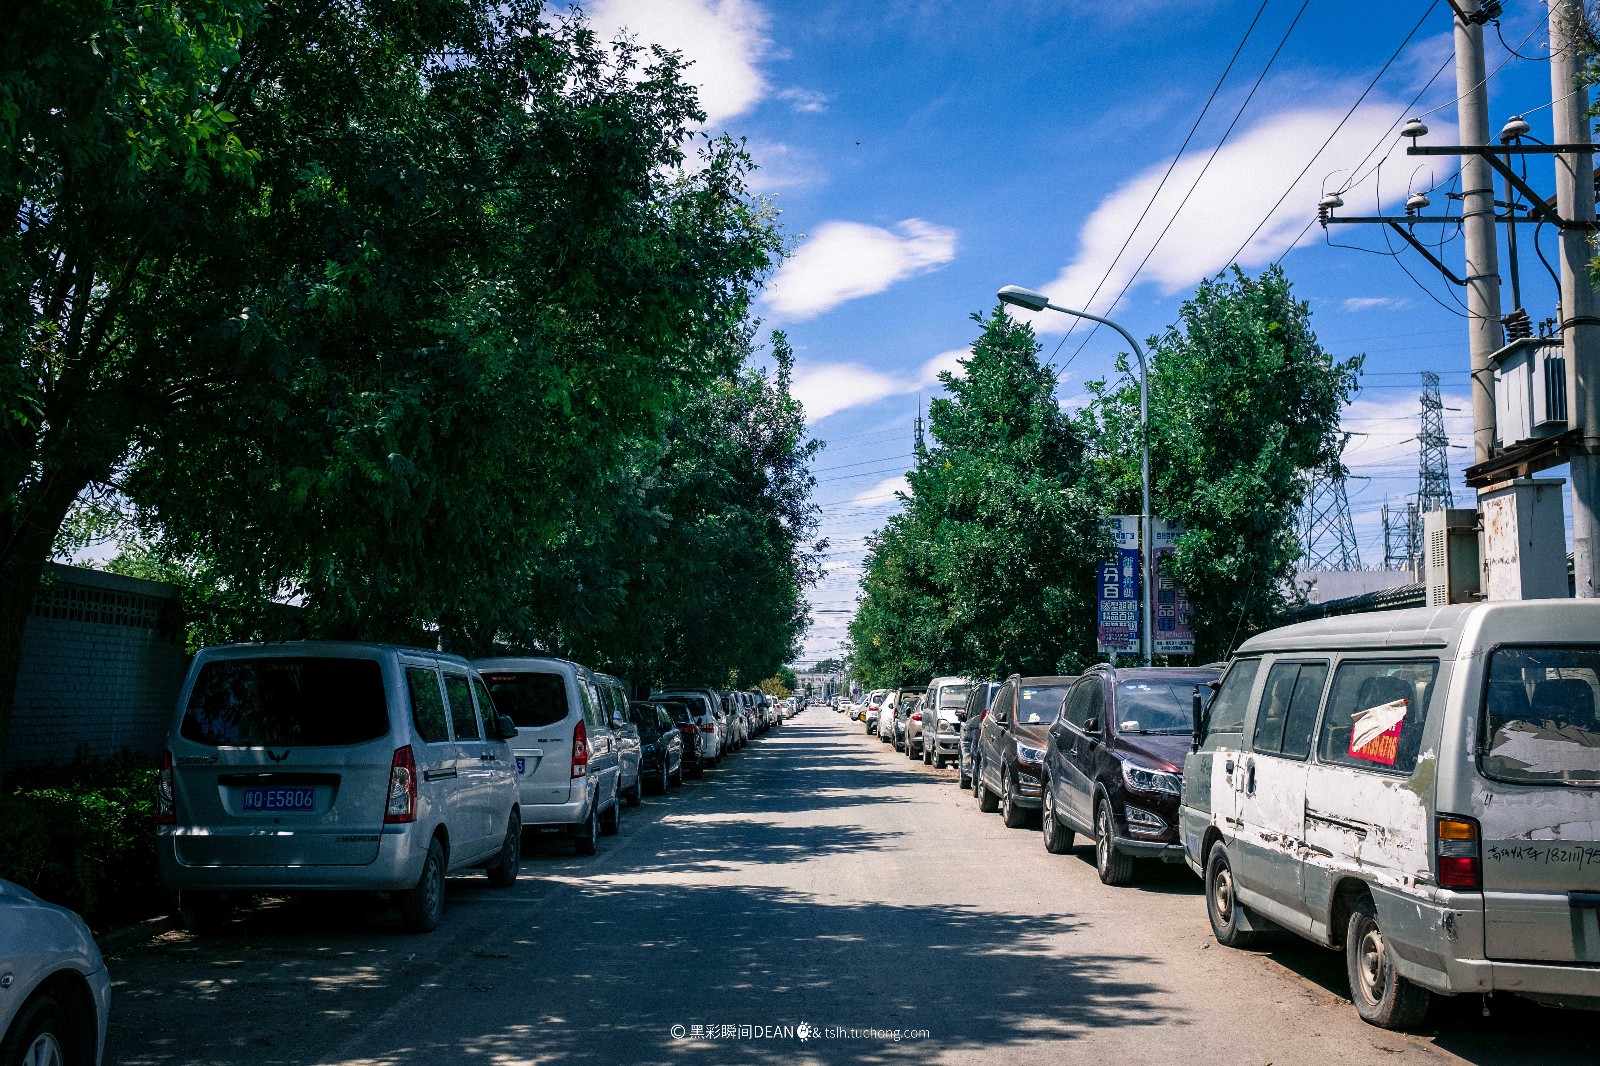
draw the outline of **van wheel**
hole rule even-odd
[[[1218,842],[1211,847],[1205,870],[1205,889],[1208,914],[1215,938],[1221,945],[1241,949],[1250,947],[1258,937],[1254,930],[1243,928],[1250,912],[1236,899],[1234,878],[1229,860],[1222,844]]]
[[[75,1025],[62,1005],[50,994],[38,994],[28,1001],[19,1013],[10,1032],[0,1044],[0,1062],[8,1066],[78,1066],[89,1063],[93,1056],[81,1046],[85,1034],[81,1026]]]
[[[1073,847],[1075,836],[1074,832],[1062,825],[1058,817],[1052,788],[1047,777],[1043,783],[1043,801],[1041,822],[1044,845],[1050,854],[1063,854],[1069,852]]]
[[[1345,939],[1346,957],[1352,1000],[1358,1014],[1364,1021],[1384,1029],[1405,1030],[1414,1028],[1423,1020],[1431,1001],[1431,993],[1396,973],[1377,919],[1375,907],[1370,898],[1362,898],[1353,904]]]
[[[1002,773],[1002,795],[1001,800],[1003,823],[1007,828],[1023,828],[1028,822],[1028,811],[1015,803],[1013,778],[1008,767]]]
[[[441,922],[444,906],[446,863],[444,850],[437,838],[431,841],[419,880],[414,887],[400,894],[399,899],[402,923],[407,932],[426,933],[434,931]]]
[[[589,817],[577,827],[574,837],[574,852],[580,856],[591,856],[596,854],[598,845],[598,820],[595,812],[591,810]]]
[[[216,892],[182,890],[179,895],[180,916],[186,929],[198,935],[215,935],[225,930],[232,916],[233,910],[232,903],[224,893]]]
[[[642,776],[636,782],[632,789],[625,794],[625,798],[629,807],[637,807],[642,803],[643,793],[643,781]]]
[[[622,800],[619,794],[605,813],[599,819],[599,834],[606,836],[614,836],[620,831],[620,818],[622,807]]]
[[[509,817],[507,831],[499,856],[486,870],[489,883],[494,888],[508,888],[514,884],[520,871],[522,828],[519,815],[514,811]]]
[[[1102,883],[1113,886],[1123,886],[1133,881],[1133,859],[1117,850],[1114,841],[1114,826],[1108,802],[1102,799],[1097,806],[1095,823],[1096,833],[1095,846],[1097,871]]]

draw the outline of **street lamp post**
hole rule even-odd
[[[1131,346],[1139,362],[1140,372],[1141,486],[1142,496],[1140,522],[1141,556],[1141,605],[1142,621],[1141,632],[1142,654],[1146,666],[1153,665],[1153,563],[1154,559],[1150,497],[1149,428],[1146,356],[1143,349],[1130,333],[1114,321],[1085,312],[1055,305],[1045,295],[1009,284],[998,291],[997,296],[1001,302],[1036,312],[1048,309],[1108,326],[1117,331]]]

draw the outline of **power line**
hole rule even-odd
[[[1157,238],[1106,310],[1105,317],[1109,316],[1129,289],[1179,216],[1262,84],[1285,46],[1309,4],[1309,0],[1303,0],[1302,4],[1226,129]],[[1078,357],[1100,326],[1094,322],[1083,341],[1063,366],[1064,371]]]

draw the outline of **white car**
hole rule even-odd
[[[45,903],[22,887],[0,879],[0,1062],[45,1066],[92,1066],[101,1060],[109,1013],[111,985],[104,962],[87,925],[71,910]]]

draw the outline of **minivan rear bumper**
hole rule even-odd
[[[1600,966],[1581,964],[1512,963],[1477,959],[1452,959],[1447,962],[1449,984],[1445,992],[1503,992],[1540,998],[1588,1001],[1590,1008],[1600,1007]]]
[[[559,826],[578,826],[585,822],[589,816],[591,808],[591,788],[582,788],[576,800],[558,804],[524,804],[521,809],[523,825],[528,828]]]
[[[170,890],[263,891],[357,890],[366,891],[396,891],[414,887],[419,880],[434,827],[414,823],[403,825],[385,825],[379,834],[377,858],[364,865],[187,865],[180,861],[177,847],[185,827],[160,827],[158,834],[158,867],[163,882]]]

